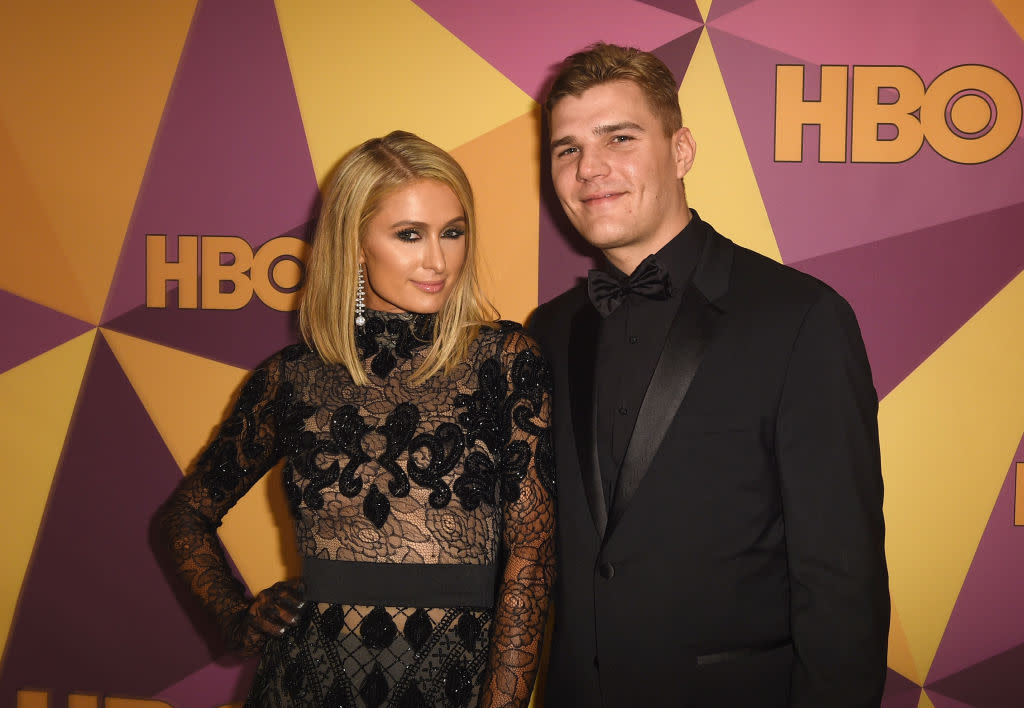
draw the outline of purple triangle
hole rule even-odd
[[[113,319],[145,303],[146,234],[165,234],[172,244],[180,234],[237,236],[245,239],[254,250],[268,239],[312,218],[319,194],[273,0],[224,0],[198,5],[150,158],[105,310],[104,321]]]
[[[881,704],[881,708],[917,708],[920,696],[921,687],[890,668],[887,672],[886,680]]]
[[[7,333],[5,344],[0,350],[0,374],[78,336],[92,328],[90,324],[20,297],[4,290],[0,290],[0,328]]]
[[[725,15],[756,1],[757,0],[714,0],[709,9],[707,21],[709,23]]]
[[[977,64],[994,68],[1005,74],[1018,89],[1024,80],[1024,42],[994,2],[976,2],[972,0],[900,0],[878,5],[849,2],[822,2],[818,0],[713,0],[707,21],[715,28],[791,55],[799,56],[814,64],[909,66],[928,82],[944,70],[963,64]]]
[[[241,704],[245,700],[259,660],[255,659],[244,660],[227,659],[209,664],[152,697],[173,706],[219,706],[235,703]]]
[[[208,663],[221,648],[212,626],[157,558],[159,545],[152,536],[152,516],[182,476],[105,341],[97,337],[66,444],[20,596],[0,674],[0,695],[12,697],[19,687],[47,687],[51,692],[51,705],[63,705],[63,694],[70,691],[148,696]]]
[[[1021,599],[1024,593],[1024,528],[1014,526],[1015,495],[1024,492],[1016,489],[1016,461],[1024,461],[1024,437],[1022,437],[960,592],[929,672],[928,684],[939,683],[946,677],[1016,646],[1024,644],[1024,614],[1021,610]]]
[[[641,2],[667,11],[680,16],[703,24],[704,19],[697,4],[696,0],[640,0]]]
[[[1018,205],[804,261],[791,264],[827,282],[848,299],[856,311],[873,370],[875,387],[882,398],[1004,287],[1024,268],[1024,245],[1019,225],[1024,217],[1024,203]]]
[[[544,303],[575,285],[581,277],[585,277],[589,269],[598,267],[604,260],[600,251],[589,244],[582,238],[568,220],[555,193],[551,178],[549,161],[545,156],[541,161],[541,195],[539,215],[539,236],[538,303]],[[541,141],[548,141],[546,130]]]
[[[975,708],[1020,708],[1024,689],[1024,643],[987,660],[927,686],[929,694],[935,691],[964,703]]]
[[[930,689],[926,691],[926,693],[931,701],[934,708],[975,708],[975,707],[948,697],[937,693]]]
[[[271,354],[288,345],[298,341],[297,316],[295,312],[280,312],[269,308],[255,298],[241,310],[181,310],[171,307],[164,309],[149,309],[143,306],[128,312],[108,324],[108,328],[116,331],[245,369],[253,369]],[[169,293],[168,302],[175,303],[176,293]]]
[[[701,27],[652,51],[654,55],[661,59],[672,72],[675,79],[677,88],[680,86],[688,68],[694,52],[703,31]]]
[[[531,97],[542,103],[555,70],[565,57],[597,41],[602,41],[649,50],[693,30],[696,23],[703,24],[698,11],[693,19],[675,10],[666,11],[652,3],[642,3],[635,0],[520,0],[514,3],[488,3],[475,0],[415,0],[417,5]],[[675,5],[696,7],[694,0],[679,0]]]
[[[774,161],[775,70],[777,64],[806,64],[805,83],[817,86],[818,66],[709,27],[709,32],[754,173],[784,261],[788,263],[914,231],[1019,203],[1024,175],[1024,139],[1020,138],[1004,154],[984,164],[965,166],[949,162],[925,144],[915,157],[901,164],[818,163],[817,127],[804,130],[804,163],[778,163]],[[848,59],[838,56],[835,63],[845,63]],[[858,63],[854,56],[847,63]]]

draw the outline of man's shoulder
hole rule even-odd
[[[763,304],[774,303],[810,304],[824,297],[839,297],[828,284],[806,273],[777,261],[754,250],[730,242],[733,254],[730,288],[747,297]]]
[[[588,302],[586,281],[582,279],[578,283],[560,294],[555,296],[546,302],[538,306],[529,320],[528,328],[532,331],[552,326],[561,326]]]

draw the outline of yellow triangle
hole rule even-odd
[[[254,485],[227,515],[218,534],[250,590],[255,593],[282,579],[301,575],[301,565],[293,523],[283,490],[282,465],[278,465]]]
[[[684,123],[693,133],[697,146],[695,163],[685,180],[689,204],[720,232],[739,244],[778,261],[781,257],[712,45],[706,29],[702,33],[679,91]]]
[[[1022,39],[1024,39],[1024,4],[1019,0],[993,0],[993,3],[996,7],[1004,16],[1008,22]]]
[[[196,459],[232,406],[238,390],[249,372],[245,370],[103,328],[104,336],[175,461],[183,472],[190,471]],[[276,469],[261,479],[230,511],[218,533],[222,541],[249,587],[257,591],[285,577],[297,574],[299,567],[294,538],[280,479],[280,470]]]
[[[1024,311],[1024,274],[1019,275],[884,399],[879,412],[891,596],[900,618],[919,677],[927,675],[957,597],[1006,474],[1006,460],[1011,458],[1020,440],[1020,406],[1024,396],[1024,366],[1020,366],[1024,342],[1024,328],[1020,327],[1020,313]]]
[[[248,372],[244,369],[213,361],[191,354],[106,329],[101,329],[104,336],[175,461],[183,472],[189,468],[228,411],[229,405]]]
[[[919,701],[918,708],[935,708],[934,704],[931,700],[924,689],[922,689]]]
[[[713,0],[696,0],[696,3],[701,14],[702,18],[707,19],[710,8],[712,4]]]
[[[0,586],[0,656],[8,637],[21,586],[34,546],[36,536],[66,437],[95,336],[95,330],[91,330],[0,375],[0,453],[7,469],[5,491],[0,497],[0,535],[4,540],[4,571]]]
[[[333,0],[277,0],[277,10],[316,175],[320,183],[343,154],[362,141],[398,129],[409,130],[445,149],[452,149],[530,110],[534,102],[530,97],[410,0],[383,0],[361,3],[340,3]]]
[[[889,667],[919,685],[923,685],[924,679],[918,671],[915,665],[902,624],[895,606],[891,610],[891,615],[887,663]]]
[[[86,3],[48,2],[6,3],[0,34],[0,65],[18,70],[0,72],[0,118],[19,152],[34,193],[44,195],[48,221],[84,292],[79,306],[69,312],[86,321],[98,323],[195,5],[195,0],[177,0],[155,4],[102,0]],[[48,280],[56,287],[63,287],[58,280]]]
[[[484,291],[500,311],[502,317],[522,322],[537,305],[538,279],[540,165],[539,108],[451,151],[464,168],[473,186],[477,208]]]

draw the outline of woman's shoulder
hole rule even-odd
[[[542,380],[547,369],[546,363],[537,344],[521,324],[507,320],[497,320],[482,327],[476,341],[477,347],[475,356],[471,354],[471,358],[479,362],[494,362],[505,375],[520,379],[525,372],[536,372]]]
[[[310,347],[302,342],[288,345],[268,356],[255,368],[254,372],[262,371],[273,374],[283,374],[294,365],[300,365],[304,368],[311,364],[321,363],[321,359]]]
[[[484,324],[480,329],[477,339],[482,350],[492,354],[515,354],[528,349],[537,350],[537,344],[520,323],[509,320],[496,320]]]

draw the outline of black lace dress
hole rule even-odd
[[[255,370],[243,388],[234,411],[159,515],[182,578],[226,629],[251,601],[229,569],[214,532],[225,512],[278,460],[285,457],[284,486],[294,519],[309,601],[298,625],[281,638],[267,640],[246,706],[476,706],[527,706],[538,659],[554,568],[554,482],[549,425],[550,373],[532,341],[513,322],[482,329],[465,360],[449,375],[439,375],[416,387],[407,383],[422,359],[433,324],[432,316],[371,313],[357,338],[370,385],[356,386],[343,366],[326,364],[302,344],[284,349]]]

